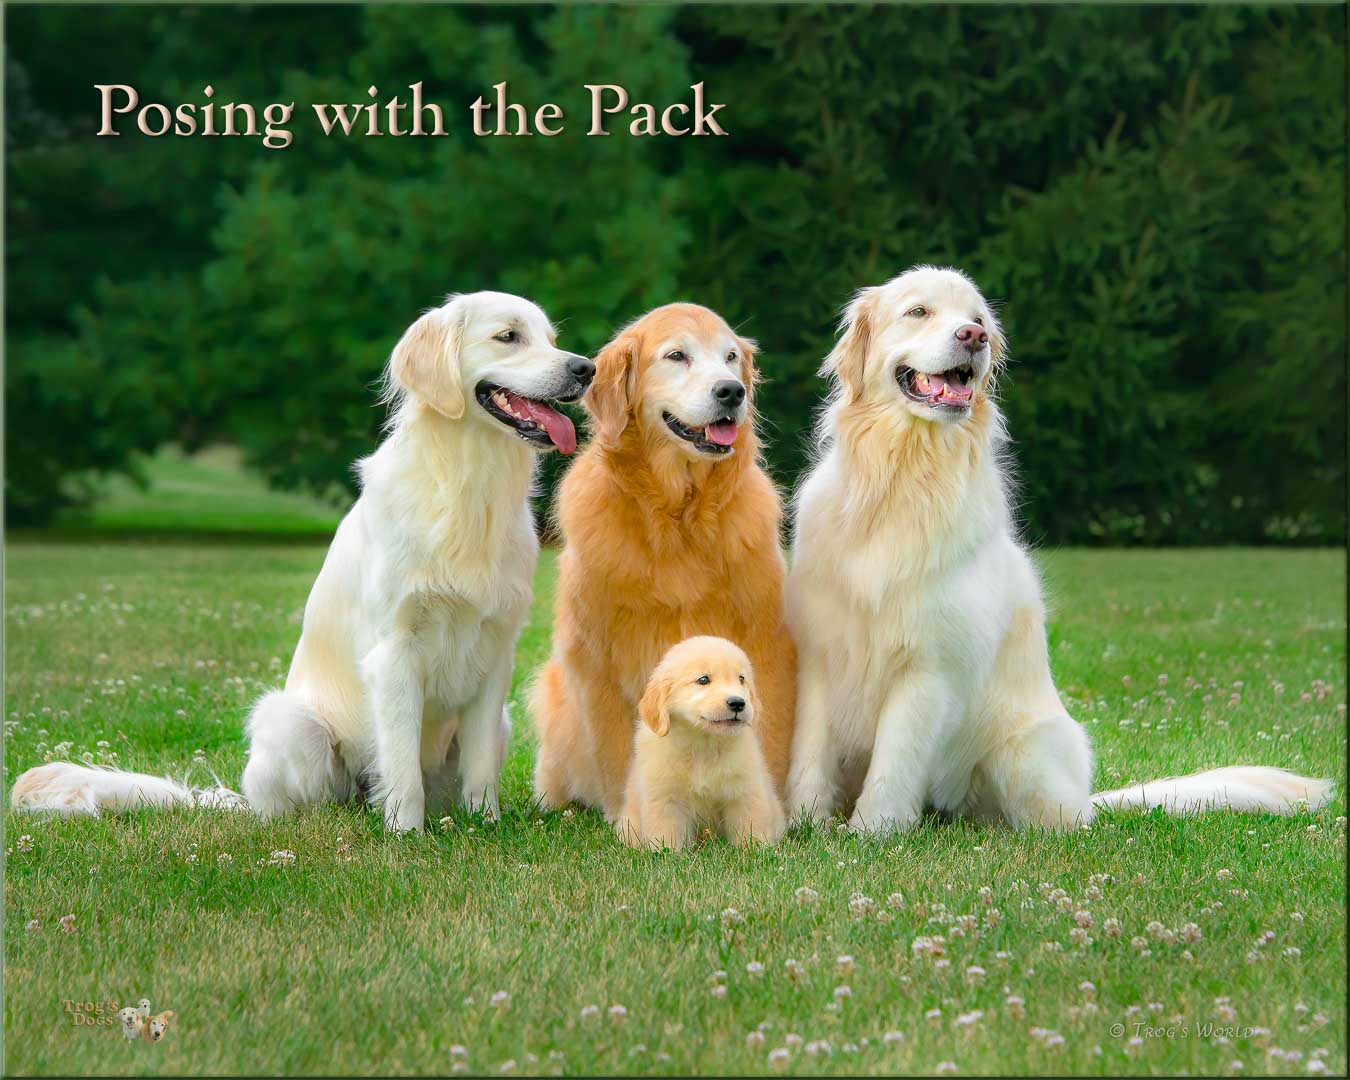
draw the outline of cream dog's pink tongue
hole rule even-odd
[[[970,400],[972,393],[972,388],[955,382],[948,381],[944,373],[938,373],[927,375],[921,373],[919,383],[921,390],[935,400],[962,403]]]
[[[706,429],[706,434],[709,441],[720,446],[730,446],[734,444],[738,435],[739,426],[735,421],[725,420],[709,424]]]
[[[544,403],[525,398],[513,393],[509,395],[512,406],[518,415],[532,420],[545,430],[554,446],[565,455],[570,455],[576,451],[577,441],[574,425],[568,417]]]

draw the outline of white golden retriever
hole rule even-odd
[[[1000,454],[1006,433],[990,390],[1005,351],[998,321],[973,281],[953,270],[918,267],[881,286],[861,290],[845,311],[841,337],[822,370],[835,381],[835,392],[823,418],[818,461],[796,497],[794,552],[786,588],[788,615],[799,649],[798,715],[789,784],[790,810],[819,820],[852,803],[851,826],[860,829],[909,829],[927,807],[1025,826],[1065,828],[1091,821],[1095,806],[1163,806],[1176,814],[1217,806],[1286,813],[1302,800],[1315,809],[1329,798],[1331,784],[1261,767],[1226,768],[1092,796],[1092,758],[1087,733],[1065,712],[1050,673],[1039,576],[1016,534]]]
[[[528,501],[535,448],[575,451],[574,425],[548,402],[577,400],[596,371],[591,360],[557,349],[554,329],[538,306],[513,295],[484,292],[453,297],[417,320],[396,346],[389,361],[386,399],[393,405],[388,437],[359,467],[363,493],[341,523],[310,594],[286,686],[259,699],[248,720],[249,756],[241,787],[250,807],[264,818],[317,803],[364,794],[380,805],[391,829],[420,830],[427,804],[442,805],[457,792],[468,805],[497,813],[499,773],[510,728],[505,709],[516,639],[530,604],[538,547]],[[100,808],[231,801],[228,791],[196,792],[167,779],[54,762],[21,775],[11,797],[15,809],[97,814]]]

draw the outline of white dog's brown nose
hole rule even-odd
[[[980,325],[973,323],[967,323],[958,328],[955,334],[957,341],[970,351],[975,352],[987,345],[989,338],[987,331]]]

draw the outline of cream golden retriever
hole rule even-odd
[[[536,678],[531,705],[540,740],[535,776],[535,792],[546,808],[574,800],[602,809],[612,823],[622,811],[638,706],[650,672],[668,649],[690,635],[715,634],[740,642],[755,667],[764,704],[755,731],[779,789],[786,776],[794,713],[795,652],[782,615],[784,562],[779,543],[780,499],[761,465],[752,409],[755,348],[711,310],[687,303],[655,309],[621,331],[597,356],[597,375],[586,401],[595,437],[569,470],[557,497],[557,516],[565,541],[556,596],[553,655]]]
[[[707,636],[689,638],[669,650],[653,672],[638,708],[640,717],[627,784],[624,812],[615,827],[621,839],[633,846],[661,846],[677,850],[691,843],[702,828],[713,830],[736,844],[777,842],[785,827],[785,815],[757,740],[748,731],[757,721],[760,707],[752,666],[745,652],[728,640]]]
[[[591,360],[557,349],[554,329],[536,304],[509,294],[485,292],[453,297],[415,322],[394,349],[388,367],[388,399],[393,406],[387,438],[358,465],[363,492],[340,525],[310,594],[286,685],[258,700],[247,722],[249,754],[241,788],[250,807],[264,817],[363,793],[382,806],[389,828],[420,830],[427,805],[440,806],[455,795],[490,814],[497,813],[499,774],[510,726],[505,711],[517,635],[530,603],[538,547],[528,500],[536,449],[575,450],[574,425],[550,403],[579,399],[595,373]],[[89,814],[139,805],[230,801],[228,791],[195,792],[169,779],[54,762],[21,775],[11,796],[15,809]]]
[[[824,366],[836,389],[822,421],[819,459],[797,496],[792,566],[785,590],[789,617],[799,648],[799,709],[789,788],[790,810],[818,819],[852,805],[851,825],[860,829],[908,829],[927,807],[1029,826],[1064,828],[1089,822],[1096,806],[1162,806],[1177,814],[1216,806],[1284,813],[1302,801],[1315,808],[1328,799],[1331,785],[1270,768],[1230,767],[1092,796],[1093,765],[1087,732],[1066,713],[1051,676],[1039,579],[1026,549],[1018,542],[1001,455],[1004,423],[990,391],[1005,353],[999,322],[973,281],[957,271],[920,266],[881,286],[863,289],[847,307],[840,339]]]

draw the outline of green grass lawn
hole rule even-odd
[[[78,534],[274,534],[280,536],[327,537],[334,531],[348,501],[327,501],[303,494],[272,490],[256,472],[243,467],[239,449],[221,444],[189,456],[170,446],[140,461],[143,485],[121,475],[102,480],[92,506],[62,511],[54,525],[59,532]]]
[[[495,1073],[930,1073],[951,1063],[962,1073],[1306,1074],[1346,1072],[1345,801],[1305,817],[1112,815],[1066,837],[931,820],[899,839],[860,838],[834,829],[790,835],[774,850],[737,851],[718,841],[685,853],[636,853],[620,846],[593,812],[535,813],[528,784],[534,742],[519,690],[548,649],[553,560],[542,562],[534,614],[517,652],[516,726],[504,783],[505,820],[493,826],[465,818],[421,836],[389,837],[374,813],[335,807],[264,825],[241,813],[161,812],[67,823],[5,815],[5,1066],[8,1073],[332,1074]],[[1237,551],[1053,552],[1042,557],[1054,609],[1052,655],[1064,697],[1094,737],[1101,787],[1219,763],[1271,763],[1345,780],[1345,562],[1343,552]],[[87,754],[138,769],[218,775],[236,784],[245,758],[240,726],[251,699],[283,677],[322,547],[18,544],[8,550],[5,782],[52,754]],[[163,1044],[125,1043],[114,1027],[76,1024],[66,1002],[133,1002],[143,995],[178,1016]]]

